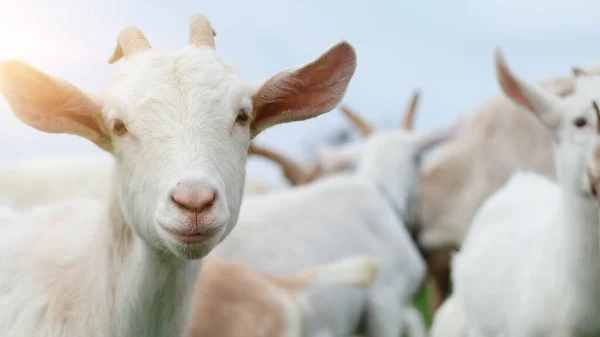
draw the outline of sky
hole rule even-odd
[[[51,75],[61,77],[86,90],[96,92],[104,90],[117,67],[107,62],[115,47],[117,35],[122,28],[134,25],[142,29],[154,47],[175,50],[188,44],[190,17],[197,12],[208,17],[217,33],[216,46],[222,58],[236,67],[248,81],[259,82],[286,68],[300,66],[311,61],[340,40],[346,40],[356,48],[358,65],[343,102],[351,107],[377,128],[396,128],[414,88],[419,88],[422,94],[416,118],[417,131],[449,124],[458,114],[469,114],[499,89],[494,77],[493,52],[496,46],[501,47],[511,68],[522,77],[533,80],[568,72],[574,66],[600,65],[600,2],[592,0],[489,0],[417,1],[295,0],[141,1],[105,0],[93,2],[88,0],[18,1],[0,0],[0,60],[18,58]],[[4,100],[0,96],[0,162],[40,156],[91,154],[103,154],[93,144],[76,136],[45,134],[18,122]],[[277,126],[259,135],[257,143],[281,152],[301,162],[313,160],[315,145],[350,127],[337,109],[312,120]],[[249,178],[280,184],[283,180],[278,168],[264,159],[251,158],[248,167]]]

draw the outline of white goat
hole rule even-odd
[[[534,173],[515,173],[507,184],[487,199],[475,216],[460,252],[453,258],[452,271],[456,299],[464,310],[466,336],[568,336],[597,335],[600,331],[600,248],[598,240],[600,222],[597,206],[591,196],[589,183],[586,178],[585,167],[600,116],[595,101],[600,98],[600,78],[596,76],[580,76],[576,82],[573,95],[563,99],[539,87],[525,82],[510,72],[499,50],[496,52],[496,69],[500,85],[508,98],[535,114],[553,137],[558,185],[547,178]]]
[[[364,287],[369,286],[376,277],[379,266],[378,260],[367,257],[356,256],[325,265],[310,268],[291,276],[277,277],[261,273],[233,262],[220,259],[205,259],[202,269],[202,276],[197,284],[194,306],[186,337],[309,337],[320,336],[318,331],[314,331],[312,322],[318,314],[312,311],[312,302],[335,286]]]
[[[419,242],[425,247],[432,250],[449,246],[460,247],[474,215],[484,200],[505,183],[513,173],[520,170],[532,171],[556,181],[551,138],[545,128],[530,114],[524,113],[523,108],[510,100],[503,94],[499,93],[479,107],[474,113],[469,124],[454,140],[443,145],[436,156],[425,166],[420,189],[421,211],[418,218],[413,219],[421,229]],[[573,94],[576,78],[584,71],[575,67],[571,74],[538,82],[540,86],[549,92],[564,98]],[[600,75],[600,68],[593,68],[584,72],[591,75]]]
[[[469,124],[456,139],[442,146],[432,160],[424,165],[420,191],[420,211],[417,217],[409,220],[410,226],[419,228],[418,243],[428,256],[428,260],[439,260],[434,263],[429,263],[430,271],[435,278],[434,296],[439,295],[434,304],[436,308],[450,292],[449,251],[459,249],[476,212],[484,201],[499,188],[504,185],[512,174],[520,170],[533,171],[555,181],[551,138],[541,124],[530,114],[523,113],[523,109],[499,93],[488,100],[475,110]],[[574,67],[572,74],[563,75],[541,81],[540,86],[559,97],[567,97],[573,93],[574,80],[581,71]],[[600,75],[600,66],[585,70],[589,74]]]
[[[280,275],[290,274],[312,265],[326,263],[356,254],[367,254],[379,257],[382,262],[379,277],[368,291],[340,289],[322,298],[319,308],[322,326],[329,327],[331,336],[341,336],[340,331],[353,332],[357,327],[356,312],[366,313],[366,328],[368,336],[397,337],[403,330],[405,311],[421,284],[425,271],[425,265],[403,223],[418,185],[419,159],[424,151],[450,137],[455,127],[446,128],[418,134],[408,134],[400,130],[394,130],[372,137],[365,144],[347,145],[339,149],[321,149],[321,163],[328,169],[359,161],[357,173],[332,175],[311,183],[264,195],[248,197],[244,201],[236,229],[209,256],[229,259],[264,272]]]
[[[363,138],[364,139],[368,139],[378,132],[358,114],[354,110],[347,106],[342,106],[340,109],[347,118],[350,123]],[[407,109],[402,118],[400,124],[401,129],[407,134],[413,132],[414,128],[414,122],[416,110],[421,95],[420,90],[416,89],[414,91]],[[329,170],[334,169],[356,168],[356,161],[348,160],[341,162],[338,159],[337,167],[324,166]],[[418,201],[415,197],[412,200],[413,203],[410,208],[413,214],[408,214],[404,217],[409,220],[414,218],[419,206],[414,202]],[[352,156],[352,154],[344,150],[340,150],[337,155],[340,156]],[[409,231],[414,232],[416,228],[411,226],[415,222],[407,222],[406,224]],[[464,118],[463,118],[462,123],[464,123]]]
[[[437,309],[441,300],[449,290],[449,264],[450,250],[425,250],[419,247],[421,253],[426,260],[428,268],[429,277],[434,287],[430,297],[430,306],[433,310]],[[363,138],[369,138],[377,131],[358,114],[347,106],[342,106],[341,110],[348,119],[351,124]],[[415,89],[413,93],[410,103],[400,123],[401,128],[410,133],[414,127],[415,112],[420,98],[420,90]],[[412,215],[407,216],[406,224],[414,239],[418,237],[419,228],[414,220],[418,216],[419,204],[420,200],[415,198],[410,210],[413,210]],[[445,284],[441,280],[448,280]]]
[[[65,81],[53,78],[19,61],[6,61],[0,65],[0,88],[16,116],[24,123],[48,133],[71,133],[86,138],[113,155],[115,160],[110,192],[102,202],[81,198],[38,207],[25,214],[7,217],[0,240],[0,335],[20,337],[112,336],[181,336],[189,315],[192,294],[202,258],[229,233],[237,221],[245,176],[245,165],[250,138],[274,124],[310,118],[330,110],[340,101],[355,70],[355,51],[346,41],[335,45],[319,58],[304,67],[279,73],[257,88],[246,83],[232,67],[220,59],[214,48],[213,31],[207,19],[197,14],[190,23],[190,45],[177,52],[154,50],[139,29],[131,27],[120,32],[116,49],[110,63],[124,57],[128,60],[104,96],[93,97]]]

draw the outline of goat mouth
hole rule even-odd
[[[174,238],[178,241],[183,243],[190,244],[196,244],[207,240],[212,238],[217,232],[218,234],[218,229],[199,229],[187,231],[184,231],[167,228],[163,226],[164,229]]]

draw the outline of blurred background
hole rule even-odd
[[[119,31],[126,26],[135,25],[143,30],[154,48],[179,49],[188,43],[188,26],[191,15],[200,12],[208,17],[217,33],[216,44],[221,57],[235,66],[249,81],[260,82],[283,69],[306,64],[341,39],[349,41],[357,50],[358,68],[343,101],[378,128],[396,128],[415,87],[422,91],[416,119],[416,130],[447,124],[458,114],[469,113],[498,89],[492,65],[494,46],[501,46],[511,67],[525,78],[536,79],[568,72],[572,66],[588,66],[600,62],[600,0],[484,0],[424,1],[277,0],[159,1],[75,0],[33,1],[0,0],[0,60],[18,58],[52,75],[63,78],[91,92],[104,90],[119,64],[109,65],[107,61],[112,54]],[[282,152],[299,161],[314,161],[316,144],[351,141],[358,137],[337,109],[330,113],[309,121],[270,128],[256,139],[257,143]],[[59,154],[103,154],[93,144],[74,136],[45,134],[16,122],[4,99],[0,97],[0,161]],[[278,167],[263,158],[251,158],[248,165],[249,177],[273,183],[284,182]]]

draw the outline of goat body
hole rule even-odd
[[[571,337],[575,332],[590,329],[586,332],[600,331],[600,321],[597,316],[600,311],[600,267],[595,256],[600,253],[598,246],[598,230],[585,226],[580,217],[594,218],[596,211],[592,206],[580,210],[583,214],[576,214],[561,207],[565,199],[575,196],[562,196],[559,186],[546,178],[533,173],[516,173],[505,186],[492,195],[484,204],[478,213],[461,251],[455,258],[453,265],[453,273],[456,295],[463,305],[470,336],[517,336],[551,335],[558,332],[568,332]],[[507,247],[500,252],[493,248],[499,245]],[[551,210],[561,210],[558,214]]]
[[[474,218],[460,252],[455,256],[452,271],[458,308],[464,308],[466,336],[575,336],[600,333],[600,302],[599,223],[598,208],[590,194],[585,172],[585,167],[600,118],[600,113],[594,114],[593,103],[598,97],[599,78],[591,75],[578,79],[573,96],[563,99],[538,87],[523,81],[508,70],[500,52],[496,56],[496,67],[499,81],[504,92],[514,101],[534,114],[552,136],[555,152],[555,161],[558,184],[536,173],[515,173],[504,187],[487,199]]]
[[[313,265],[328,263],[356,254],[368,254],[378,257],[381,262],[378,278],[370,289],[341,289],[334,295],[321,297],[321,306],[335,305],[335,310],[318,310],[322,326],[357,327],[356,308],[369,308],[370,312],[388,313],[387,322],[371,322],[385,326],[402,319],[404,309],[418,290],[425,273],[425,265],[401,221],[390,207],[389,202],[369,180],[340,175],[322,178],[319,182],[305,185],[284,191],[275,191],[265,195],[245,198],[237,227],[209,256],[229,259],[258,270],[276,275],[288,275]],[[386,336],[392,331],[380,331],[381,336]]]
[[[376,277],[378,269],[378,260],[360,256],[337,261],[331,264],[309,268],[291,276],[277,277],[255,271],[240,264],[220,259],[206,259],[203,266],[202,276],[197,283],[192,319],[186,333],[187,337],[202,337],[206,336],[221,337],[309,337],[316,336],[321,332],[312,330],[311,317],[313,301],[322,294],[329,292],[332,286],[367,287]]]
[[[556,176],[551,138],[547,131],[531,114],[524,113],[524,108],[513,102],[503,93],[497,93],[474,110],[470,124],[455,139],[442,146],[430,162],[425,164],[420,187],[420,211],[418,216],[407,222],[414,222],[419,229],[418,240],[419,244],[428,255],[460,248],[476,213],[486,199],[506,183],[513,173],[522,170],[535,172],[555,181]],[[560,97],[569,97],[574,93],[576,74],[570,73],[539,81],[540,87]],[[434,277],[434,290],[437,301],[433,304],[434,310],[450,293],[450,274],[449,261],[442,265],[432,266]],[[600,74],[600,67],[587,69],[587,74]]]

